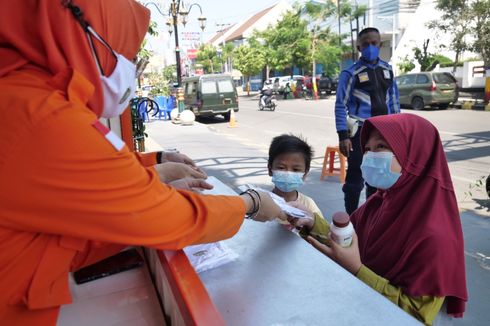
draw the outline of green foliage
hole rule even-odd
[[[319,63],[323,65],[325,75],[332,76],[339,74],[339,66],[342,50],[338,44],[338,36],[331,31],[329,27],[322,27],[324,21],[336,15],[337,13],[337,7],[333,2],[327,1],[323,3],[318,3],[310,2],[306,3],[304,9],[310,21],[311,55],[312,65]],[[311,73],[316,75],[315,67],[313,66]]]
[[[148,73],[146,77],[149,85],[153,87],[148,94],[153,97],[159,95],[165,95],[165,96],[169,95],[170,90],[169,85],[169,81],[166,77],[164,71],[163,71],[159,73],[154,72]]]
[[[468,187],[468,190],[464,193],[465,195],[464,201],[468,197],[473,197],[473,191],[485,188],[485,180],[490,176],[486,176],[484,175],[477,179],[474,183],[470,183]]]
[[[264,53],[260,47],[249,45],[241,45],[233,50],[233,61],[234,67],[238,70],[245,76],[249,77],[254,75],[260,72],[264,67],[266,63]]]
[[[474,41],[471,45],[471,49],[475,52],[480,54],[483,60],[486,67],[490,67],[490,0],[477,0],[472,3],[471,7],[471,11],[473,14],[474,24],[471,30],[472,34],[475,35]]]
[[[307,27],[307,22],[301,19],[299,12],[287,11],[275,27],[269,26],[265,31],[256,34],[263,42],[264,54],[266,54],[268,63],[271,67],[281,70],[288,67],[296,66],[302,68],[307,67],[311,61],[311,41]]]
[[[413,59],[409,59],[407,54],[403,59],[397,62],[397,66],[400,71],[402,74],[407,73],[414,69],[415,67],[415,63],[414,65]]]
[[[221,72],[221,60],[218,54],[217,48],[210,44],[204,44],[199,48],[197,56],[197,63],[202,65],[205,73],[209,74],[210,73]]]
[[[152,56],[153,52],[147,49],[146,50],[147,39],[145,38],[142,43],[139,50],[138,55],[141,58],[147,59],[148,61],[151,56]],[[152,36],[158,36],[157,26],[157,22],[151,21],[148,28],[148,32],[147,33]]]

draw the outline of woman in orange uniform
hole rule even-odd
[[[69,1],[47,0],[0,1],[0,148],[0,325],[55,325],[60,305],[71,303],[67,273],[117,252],[126,245],[140,245],[162,249],[178,249],[191,244],[215,241],[233,236],[239,229],[245,214],[253,212],[257,220],[264,220],[283,214],[266,194],[246,194],[239,196],[207,196],[176,189],[163,184],[152,167],[156,162],[155,158],[138,157],[98,122],[98,118],[116,116],[122,112],[133,90],[135,67],[132,62],[146,33],[149,21],[149,11],[133,0],[81,0]]]

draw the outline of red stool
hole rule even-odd
[[[325,176],[331,176],[338,175],[341,183],[344,184],[346,176],[346,157],[343,155],[341,153],[338,146],[327,146],[325,153],[323,164],[322,174],[321,175],[320,180],[323,180]],[[340,168],[334,168],[335,153],[339,156]],[[328,169],[326,168],[328,164]]]

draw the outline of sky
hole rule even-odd
[[[191,46],[193,42],[184,39],[182,32],[191,32],[197,40],[206,42],[218,31],[224,27],[219,24],[232,24],[240,22],[280,1],[278,0],[196,0],[185,3],[198,3],[201,7],[204,15],[207,19],[206,28],[201,34],[197,19],[200,15],[199,7],[193,5],[188,18],[188,22],[184,28],[182,24],[178,25],[180,37],[179,42],[182,48]],[[141,0],[140,2],[146,5],[151,11],[151,19],[158,24],[159,37],[151,38],[147,47],[156,53],[173,52],[174,48],[174,35],[169,36],[168,29],[166,24],[166,18],[159,13],[155,6],[148,1]],[[160,3],[165,9],[161,11],[167,14],[170,0],[155,0],[154,3]],[[295,2],[294,0],[285,0],[291,4]]]

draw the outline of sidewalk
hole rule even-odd
[[[150,136],[145,143],[148,151],[170,148],[176,148],[193,158],[208,174],[216,177],[237,191],[237,186],[245,184],[251,184],[268,189],[273,189],[267,170],[267,154],[258,143],[256,147],[244,145],[237,141],[210,130],[207,125],[196,123],[192,126],[186,126],[176,125],[168,121],[153,121],[145,125]],[[487,297],[490,290],[490,244],[487,240],[490,229],[490,219],[484,218],[485,213],[470,210],[461,212],[462,223],[465,240],[465,250],[467,274],[467,281],[470,297],[465,318],[454,320],[454,324],[460,326],[481,326],[489,324],[490,318],[487,312]],[[306,182],[301,191],[314,199],[329,223],[334,212],[344,210],[343,197],[340,184],[337,177],[329,177],[320,182],[321,162],[314,160]],[[364,192],[360,199],[362,203],[364,196]]]
[[[151,136],[145,139],[145,146],[148,151],[159,150],[167,148],[176,148],[196,161],[197,165],[204,169],[208,174],[216,177],[236,190],[239,185],[250,184],[267,189],[272,189],[271,177],[267,173],[267,153],[256,147],[246,146],[235,140],[230,139],[210,130],[207,125],[196,123],[192,126],[186,126],[176,125],[168,121],[153,121],[146,125],[146,132]],[[331,222],[331,217],[334,212],[344,210],[343,195],[338,177],[328,177],[320,181],[322,163],[317,160],[313,162],[305,184],[300,190],[307,195],[313,198],[327,219]]]

